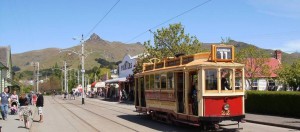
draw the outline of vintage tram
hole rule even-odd
[[[196,126],[200,126],[204,128],[211,127],[218,128],[220,122],[227,120],[233,121],[237,124],[245,119],[244,96],[245,92],[244,65],[239,63],[234,62],[234,46],[230,45],[211,45],[211,52],[201,53],[173,58],[167,58],[159,62],[147,63],[143,63],[143,71],[135,75],[135,106],[137,112],[149,115],[153,119],[163,121],[169,123],[181,123]]]

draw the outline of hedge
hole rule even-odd
[[[246,93],[247,98],[245,102],[245,109],[247,113],[254,113],[261,114],[274,115],[285,116],[296,117],[300,117],[300,92],[290,91],[247,91]]]

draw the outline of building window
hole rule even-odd
[[[160,75],[159,74],[155,74],[154,85],[155,90],[156,89],[160,89]]]
[[[276,91],[277,89],[276,85],[274,80],[268,80],[268,90],[271,91]]]
[[[174,76],[172,72],[168,72],[167,75],[167,88],[169,89],[173,89],[174,87]]]
[[[168,74],[165,73],[161,74],[161,78],[160,76],[161,82],[161,89],[166,89],[166,81],[167,75]]]
[[[206,69],[205,72],[205,86],[206,90],[217,90],[217,70],[215,69]]]

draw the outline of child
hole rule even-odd
[[[29,104],[28,101],[26,101],[24,106],[21,106],[20,111],[21,111],[22,119],[20,119],[21,121],[24,120],[24,123],[25,127],[29,129],[30,127],[30,116],[32,115],[32,111],[30,107],[30,106],[27,105]]]

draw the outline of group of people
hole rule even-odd
[[[33,111],[29,105],[31,104],[35,104],[38,110],[38,114],[40,117],[40,118],[39,122],[43,122],[43,114],[42,109],[44,105],[44,100],[43,96],[39,91],[37,94],[37,98],[35,103],[31,103],[32,101],[33,93],[28,94],[28,96],[27,97],[25,93],[20,94],[20,99],[15,90],[13,93],[13,94],[8,93],[8,89],[9,88],[5,87],[3,92],[0,94],[1,110],[1,115],[3,120],[7,120],[7,119],[9,108],[10,106],[10,112],[11,114],[15,114],[18,113],[19,115],[19,120],[24,122],[25,127],[28,128],[30,127],[30,116],[31,116]]]

